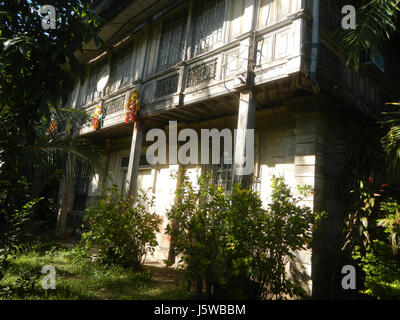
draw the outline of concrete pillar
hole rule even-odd
[[[137,193],[137,184],[140,156],[142,144],[144,123],[144,119],[136,119],[134,123],[130,153],[126,184],[125,189],[127,193],[131,195],[135,198]]]
[[[253,139],[247,135],[249,135],[248,129],[254,129],[255,125],[255,121],[256,105],[254,92],[250,89],[240,92],[237,130],[235,139],[234,160],[234,183],[240,183],[243,187],[247,188],[251,187],[252,171],[250,174],[244,171],[246,164],[243,160],[246,159],[246,151],[247,153],[247,160],[251,160],[254,166],[254,131],[253,134]],[[246,149],[246,142],[248,148]]]

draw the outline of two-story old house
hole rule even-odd
[[[108,46],[106,50],[97,50],[94,44],[89,43],[79,57],[87,66],[87,76],[84,82],[78,81],[69,98],[68,104],[94,115],[97,109],[102,118],[97,125],[78,128],[74,133],[92,140],[104,148],[102,160],[108,174],[79,178],[69,191],[68,218],[71,225],[80,220],[86,206],[98,198],[102,187],[114,184],[133,194],[142,189],[155,196],[155,211],[163,217],[163,228],[168,224],[165,214],[174,202],[176,189],[180,182],[177,174],[184,166],[191,177],[199,175],[206,165],[184,165],[172,160],[165,164],[150,164],[146,159],[146,150],[152,142],[146,141],[146,132],[157,127],[168,131],[171,121],[177,121],[178,129],[191,128],[200,134],[201,129],[236,129],[235,158],[244,154],[247,129],[254,129],[254,170],[250,176],[235,177],[234,168],[241,165],[234,158],[231,164],[222,163],[208,166],[216,180],[229,190],[235,179],[250,181],[252,187],[259,191],[264,204],[270,201],[270,180],[273,175],[282,176],[295,192],[296,185],[310,184],[314,189],[314,194],[304,202],[315,210],[327,210],[328,219],[318,232],[318,242],[311,251],[298,252],[298,265],[289,267],[302,269],[306,286],[310,295],[318,297],[329,297],[332,285],[329,281],[339,269],[336,260],[343,217],[343,207],[338,189],[340,165],[335,146],[346,141],[358,125],[363,126],[367,118],[375,114],[391,94],[390,78],[376,58],[357,72],[347,67],[340,55],[340,44],[337,34],[341,24],[341,9],[345,2],[340,0],[191,0],[185,1],[157,0],[109,1],[101,2],[99,9],[109,17],[108,23],[99,30],[99,34]],[[159,246],[154,256],[148,258],[161,261],[168,257],[169,239],[162,231],[158,236]],[[140,107],[133,119],[126,116],[128,100],[137,101],[131,94],[137,90]]]

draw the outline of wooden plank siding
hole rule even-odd
[[[241,77],[249,71],[249,47],[251,43],[251,18],[254,6],[258,5],[254,54],[255,90],[265,92],[261,106],[274,104],[269,100],[276,90],[279,93],[284,83],[299,76],[304,79],[296,82],[307,83],[311,46],[310,41],[310,16],[312,0],[192,0],[175,7],[170,11],[145,23],[144,27],[126,41],[111,49],[99,59],[88,65],[89,75],[83,84],[77,82],[76,88],[71,96],[72,105],[79,108],[85,108],[90,114],[97,104],[102,104],[106,112],[103,128],[124,124],[124,108],[130,91],[134,88],[139,89],[142,108],[139,114],[148,118],[161,112],[176,109],[177,114],[185,106],[195,105],[211,99],[224,99],[229,96],[237,96],[244,87]],[[341,9],[332,1],[321,6],[321,17],[327,17],[321,24],[321,40],[318,73],[322,81],[322,88],[330,92],[343,92],[365,102],[365,109],[376,109],[381,100],[379,86],[371,79],[362,74],[349,70],[340,59],[332,42],[327,40],[326,34],[333,24],[333,20],[328,18],[330,11]],[[110,76],[107,86],[102,92],[96,92],[95,86],[100,74],[109,65]],[[94,131],[89,127],[83,127],[77,134],[85,134]],[[332,13],[332,17],[338,18],[338,13]],[[291,88],[288,92],[292,93],[297,88]],[[335,86],[341,89],[335,91]]]

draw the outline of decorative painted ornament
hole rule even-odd
[[[55,133],[56,131],[57,133],[58,127],[58,126],[55,120],[52,120],[50,123],[49,127],[46,132],[46,136],[48,136]]]
[[[139,93],[137,89],[134,89],[130,94],[128,101],[126,105],[126,114],[125,123],[127,123],[129,121],[134,121],[140,108],[139,95]]]
[[[95,108],[93,115],[92,114],[91,127],[94,129],[92,130],[97,130],[103,126],[103,122],[104,116],[103,112],[102,107],[103,106],[99,105]]]

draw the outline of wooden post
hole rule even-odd
[[[248,132],[247,129],[254,129],[255,124],[255,120],[256,106],[254,93],[250,88],[240,93],[237,130],[236,135],[235,147],[234,154],[234,184],[240,183],[243,187],[247,188],[251,187],[252,174],[244,174],[243,169],[246,164],[242,161],[245,159],[246,151],[254,154],[254,150],[246,150],[246,140],[248,144],[250,141],[247,136]],[[254,139],[253,141],[253,145],[249,145],[249,147],[254,149]],[[254,156],[252,160],[254,162]]]
[[[140,156],[142,144],[143,132],[144,123],[144,119],[136,119],[134,123],[132,138],[129,160],[126,185],[125,189],[128,194],[136,198],[137,192],[137,184]]]
[[[107,156],[105,170],[104,175],[105,173],[103,185],[105,187],[107,187],[108,177],[109,173],[109,169],[111,153],[111,143],[109,138],[108,137],[105,141],[105,152]]]
[[[70,200],[72,189],[73,177],[73,173],[75,162],[73,156],[69,155],[66,164],[66,170],[65,172],[63,188],[60,188],[62,192],[60,207],[58,211],[57,222],[57,232],[61,233],[65,231],[66,229],[68,213],[70,209]]]
[[[241,66],[247,70],[246,74],[245,89],[240,92],[237,130],[235,139],[234,162],[234,184],[240,183],[243,188],[251,189],[252,183],[252,179],[254,167],[254,131],[250,137],[248,130],[253,130],[255,129],[256,99],[254,89],[255,74],[254,71],[255,65],[254,65],[256,38],[256,31],[260,5],[260,0],[246,0],[246,4],[244,14],[244,18],[248,21],[253,22],[245,27],[245,32],[250,31],[250,36],[240,42],[240,47],[243,48],[242,54],[244,59],[241,59],[243,64],[247,62],[247,65]],[[252,161],[251,165],[252,169],[250,173],[244,171],[245,166],[249,166],[249,163],[245,163],[244,159],[248,162]]]

